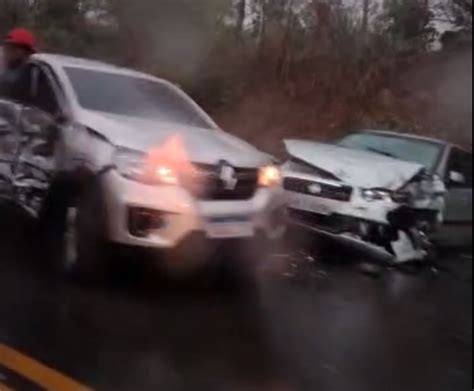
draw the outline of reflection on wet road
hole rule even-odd
[[[97,390],[126,391],[188,391],[313,391],[468,391],[472,385],[472,260],[467,257],[448,256],[439,269],[432,269],[413,274],[387,271],[378,279],[367,277],[351,264],[325,264],[301,252],[275,257],[270,261],[277,263],[285,259],[288,269],[264,278],[260,297],[250,304],[219,296],[217,292],[161,290],[151,276],[140,284],[111,285],[98,289],[79,287],[61,283],[43,273],[30,249],[18,243],[19,225],[2,214],[0,248],[0,343],[26,353],[49,368],[53,368]],[[34,384],[6,367],[0,358],[0,389],[26,391],[38,389]]]

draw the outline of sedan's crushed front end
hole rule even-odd
[[[292,223],[320,234],[327,238],[370,253],[378,258],[393,262],[403,262],[423,259],[427,256],[424,232],[434,229],[441,219],[444,204],[443,200],[444,186],[440,180],[425,174],[421,166],[400,162],[400,167],[396,168],[396,175],[386,170],[398,163],[393,159],[379,157],[375,155],[371,165],[369,154],[355,153],[333,146],[295,141],[286,143],[291,157],[284,167],[284,186],[289,198],[289,212]],[[311,145],[314,150],[313,158],[309,159]],[[317,160],[318,149],[324,157]],[[402,175],[404,168],[408,168],[406,176]],[[334,164],[329,158],[332,153]],[[339,178],[346,175],[345,181]]]

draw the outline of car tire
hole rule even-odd
[[[109,254],[105,238],[106,226],[105,206],[99,182],[95,180],[80,192],[78,197],[72,197],[64,187],[53,191],[47,202],[46,210],[41,220],[43,242],[46,247],[45,253],[51,263],[54,270],[62,276],[81,282],[93,282],[102,278],[106,269]]]

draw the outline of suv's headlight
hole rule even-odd
[[[391,201],[392,199],[392,192],[388,190],[382,189],[363,189],[362,192],[362,198],[367,201],[369,202],[380,201]]]
[[[127,178],[149,184],[154,184],[177,185],[179,182],[179,176],[176,170],[170,165],[154,161],[148,154],[133,150],[121,148],[116,151],[114,162],[118,172],[123,176]]]
[[[280,168],[271,164],[270,166],[266,166],[261,168],[259,172],[259,178],[258,182],[261,187],[269,187],[280,186],[282,183],[282,174]]]

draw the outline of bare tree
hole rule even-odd
[[[362,24],[362,31],[365,37],[367,37],[368,32],[369,28],[369,21],[371,4],[371,0],[362,0],[363,2],[363,6],[362,13],[363,11]]]
[[[29,0],[0,0],[0,33],[4,33],[13,26],[22,25],[27,25],[32,24],[35,16],[39,2],[39,0],[27,1]]]
[[[237,16],[237,32],[239,33],[243,33],[245,29],[246,12],[247,8],[247,0],[236,0],[236,6],[235,4]]]
[[[463,30],[468,31],[472,33],[473,27],[473,5],[472,0],[443,0],[439,1],[436,7],[439,11],[440,19],[444,22],[450,23]]]

